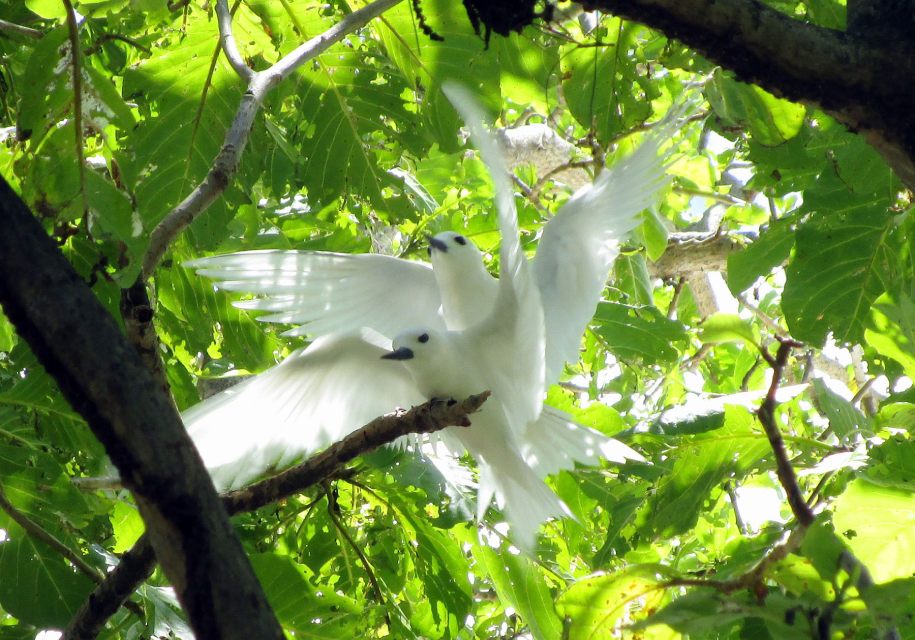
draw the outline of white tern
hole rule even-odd
[[[200,274],[219,279],[222,288],[269,295],[238,306],[272,312],[260,320],[301,324],[290,333],[323,336],[279,365],[184,412],[184,420],[219,488],[241,487],[272,467],[281,467],[323,447],[387,410],[439,396],[461,397],[490,388],[494,395],[472,419],[472,428],[447,430],[443,439],[451,450],[466,449],[480,462],[480,517],[494,494],[510,521],[517,541],[529,546],[539,522],[567,511],[540,478],[580,462],[594,463],[600,455],[616,461],[641,458],[635,451],[592,430],[577,425],[549,406],[540,414],[545,384],[557,380],[564,361],[576,359],[581,334],[592,316],[622,236],[635,226],[639,212],[654,201],[664,181],[665,158],[658,151],[671,126],[649,139],[628,158],[602,173],[593,186],[579,191],[545,227],[537,255],[529,267],[521,250],[512,190],[493,140],[481,131],[479,115],[467,119],[482,154],[496,183],[497,207],[503,235],[500,280],[486,272],[480,251],[465,237],[448,231],[431,239],[432,266],[385,256],[292,252],[248,252],[193,261]],[[388,352],[386,335],[397,335],[394,353],[414,355],[401,363],[380,357]]]

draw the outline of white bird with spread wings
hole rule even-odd
[[[601,456],[616,461],[641,457],[624,445],[572,422],[559,412],[542,405],[546,385],[557,381],[565,361],[576,360],[580,339],[594,311],[623,236],[636,226],[640,212],[655,201],[666,180],[662,145],[674,128],[672,121],[659,128],[632,155],[601,173],[594,185],[578,191],[545,227],[537,254],[530,265],[521,250],[513,190],[494,139],[482,129],[482,114],[465,90],[451,86],[449,95],[462,112],[494,180],[502,239],[498,281],[486,271],[480,251],[465,237],[450,231],[431,238],[432,265],[384,256],[272,251],[240,253],[197,260],[190,265],[225,289],[251,292],[265,297],[239,303],[244,308],[272,312],[260,320],[300,324],[288,334],[320,336],[308,347],[291,355],[283,363],[186,411],[183,419],[220,488],[240,487],[271,468],[284,466],[337,440],[382,413],[438,396],[464,396],[487,389],[494,393],[468,429],[446,429],[443,438],[452,450],[468,450],[480,463],[480,518],[493,495],[508,517],[520,542],[529,545],[539,523],[566,510],[541,478],[579,462],[593,465]],[[400,362],[391,358],[387,336],[395,335],[394,354],[411,356]]]

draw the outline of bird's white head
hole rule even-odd
[[[479,269],[482,264],[482,254],[475,244],[465,236],[453,231],[446,231],[429,238],[429,253],[434,268],[448,265],[474,267]]]
[[[442,335],[432,330],[422,329],[412,329],[398,334],[392,342],[392,351],[380,357],[384,359],[406,361],[415,361],[409,364],[426,362],[431,354],[441,347]]]

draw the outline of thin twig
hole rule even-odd
[[[331,497],[330,490],[325,487],[325,493],[328,498],[327,512],[336,529],[357,555],[368,577],[378,603],[382,605],[386,604],[383,592],[368,559],[362,550],[350,534],[335,512],[335,506],[334,501]],[[386,611],[385,612],[386,621],[390,626],[390,620]]]
[[[780,381],[792,349],[803,346],[799,343],[788,339],[779,339],[780,344],[772,365],[772,380],[766,396],[757,412],[757,416],[763,426],[776,460],[776,472],[780,482],[785,490],[790,507],[795,517],[802,526],[807,527],[814,522],[815,516],[805,501],[798,484],[796,475],[788,457],[784,442],[775,420],[776,396]]]
[[[678,303],[683,291],[685,283],[685,277],[679,277],[673,285],[673,295],[667,309],[666,317],[671,320],[675,318]]]
[[[91,566],[70,548],[36,522],[20,511],[8,500],[2,487],[0,487],[0,508],[5,512],[30,535],[46,544],[68,560],[81,572],[96,583],[100,583],[104,578],[103,574],[97,569]]]
[[[239,3],[237,1],[234,7],[230,10],[228,6],[227,0],[217,0],[216,6],[216,10],[221,41],[223,51],[230,64],[236,72],[244,81],[249,82],[254,74],[254,72],[245,62],[238,48],[232,29],[232,17]]]
[[[78,166],[78,172],[81,198],[83,207],[83,215],[88,216],[89,208],[86,188],[85,165],[83,142],[82,122],[83,118],[82,105],[81,49],[80,45],[77,18],[71,0],[63,0],[66,10],[68,33],[71,51],[72,67],[72,84],[74,96],[73,116],[73,123],[75,131],[75,147]],[[89,223],[84,220],[84,225]]]
[[[736,524],[739,530],[742,535],[747,535],[748,531],[739,509],[738,502],[738,497],[734,486],[729,482],[725,482],[724,487],[726,491],[733,509]]]
[[[151,233],[149,246],[143,259],[142,272],[147,279],[152,274],[173,241],[187,226],[212,204],[227,187],[234,176],[250,134],[254,120],[267,93],[302,65],[320,54],[328,48],[402,0],[378,0],[349,14],[322,34],[311,39],[298,47],[269,68],[259,72],[252,72],[248,80],[248,84],[232,123],[225,135],[224,143],[205,178],[161,221]]]
[[[43,37],[43,33],[39,30],[17,24],[4,20],[0,20],[0,32],[5,32],[14,33],[34,39],[39,39]]]

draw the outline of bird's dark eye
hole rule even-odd
[[[428,342],[429,338],[429,337],[428,333],[422,333],[418,338],[419,343],[424,343]]]
[[[465,237],[458,235],[459,236],[455,236],[454,240],[457,244],[462,245],[466,245],[467,241]]]

